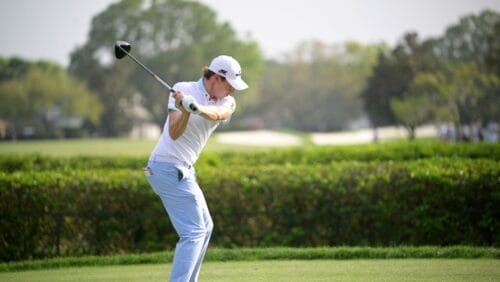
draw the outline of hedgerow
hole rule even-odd
[[[448,246],[453,245],[498,246],[500,242],[500,164],[498,160],[451,158],[427,158],[408,161],[346,161],[317,164],[199,166],[197,171],[199,182],[205,194],[215,225],[211,243],[220,247],[256,247],[279,246],[302,247],[351,245],[361,246],[426,245]],[[98,255],[114,253],[156,251],[174,248],[177,237],[169,222],[161,202],[149,187],[141,169],[76,169],[0,172],[0,259],[4,261],[50,257],[58,255]]]
[[[451,144],[440,142],[431,142],[421,141],[419,142],[401,142],[348,146],[334,146],[264,150],[241,152],[224,151],[220,152],[209,151],[203,152],[196,164],[196,168],[211,167],[244,166],[277,165],[315,165],[322,164],[327,165],[342,161],[359,161],[363,162],[378,161],[402,161],[435,158],[458,158],[477,159],[484,158],[500,161],[500,143],[495,144],[481,143],[463,143]],[[129,156],[83,156],[62,158],[37,154],[30,154],[26,155],[3,155],[0,159],[0,172],[55,170],[61,171],[70,170],[111,169],[141,169],[147,164],[148,156],[135,157]]]

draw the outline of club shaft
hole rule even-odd
[[[121,47],[120,45],[119,47],[120,49],[130,57],[130,58],[144,69],[159,82],[164,86],[171,92],[173,92],[174,91],[170,85],[169,85],[148,68],[132,55]]]

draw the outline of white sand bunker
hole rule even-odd
[[[358,144],[364,144],[373,142],[375,138],[374,130],[370,129],[363,129],[361,130],[344,132],[322,133],[311,133],[312,141],[315,145],[335,145]],[[379,127],[376,138],[381,141],[396,139],[402,139],[407,138],[408,135],[406,130],[402,127]],[[416,129],[416,137],[422,138],[437,137],[437,132],[436,127],[428,124],[427,126],[423,126]]]
[[[291,134],[276,132],[264,130],[260,130],[256,131],[246,131],[236,132],[218,133],[216,136],[217,142],[227,144],[233,144],[255,146],[291,146],[302,145],[302,141],[301,138]]]

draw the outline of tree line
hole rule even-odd
[[[236,94],[238,108],[232,121],[221,129],[226,130],[257,128],[284,128],[303,131],[334,131],[369,125],[376,127],[388,125],[404,125],[413,137],[416,126],[427,123],[449,123],[458,133],[464,125],[499,122],[500,64],[500,14],[494,11],[486,10],[476,15],[466,15],[448,27],[443,35],[435,38],[420,38],[416,32],[404,33],[397,45],[391,48],[382,42],[378,44],[363,44],[356,42],[332,44],[316,41],[307,41],[297,44],[281,60],[265,60],[257,43],[251,37],[239,38],[229,23],[217,21],[217,14],[207,6],[196,2],[180,0],[147,1],[141,0],[123,0],[113,4],[93,18],[87,41],[72,52],[68,69],[46,61],[31,62],[18,58],[0,58],[0,137],[4,139],[36,137],[41,138],[53,138],[85,136],[124,136],[136,125],[148,120],[161,127],[167,114],[166,102],[169,93],[132,62],[114,60],[113,47],[115,40],[126,40],[132,44],[132,52],[170,84],[201,77],[202,69],[217,54],[230,54],[239,59],[243,69],[243,76],[250,86],[245,92]]]
[[[78,132],[83,131],[91,124],[98,124],[103,108],[98,96],[89,90],[85,83],[73,77],[69,76],[66,70],[55,64],[48,61],[30,62],[17,58],[7,59],[0,57],[0,137],[10,139],[33,137],[48,137],[57,138],[79,136]]]
[[[380,52],[376,64],[365,88],[361,94],[368,114],[373,125],[378,126],[393,124],[405,125],[412,137],[416,127],[425,123],[444,123],[451,124],[455,132],[460,133],[463,125],[474,125],[482,126],[487,123],[499,121],[500,113],[500,14],[488,10],[479,14],[462,17],[457,24],[449,26],[444,35],[438,38],[420,39],[417,33],[407,33],[398,45],[389,52]]]

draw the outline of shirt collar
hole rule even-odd
[[[203,77],[199,79],[197,83],[198,88],[200,92],[207,96],[208,95],[209,95],[204,85],[203,81]]]
[[[218,100],[217,97],[209,95],[209,94],[206,89],[203,81],[203,77],[198,80],[197,85],[199,90],[208,100],[212,100],[216,101]]]

